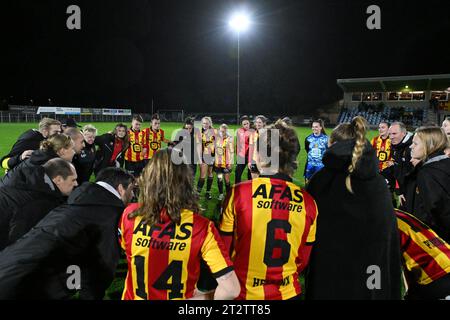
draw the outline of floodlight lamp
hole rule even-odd
[[[250,21],[247,15],[243,13],[235,13],[231,18],[229,22],[229,26],[234,30],[238,32],[244,31],[247,30],[250,24]]]

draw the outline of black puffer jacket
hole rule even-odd
[[[52,150],[42,150],[38,149],[33,152],[29,158],[19,164],[13,169],[8,171],[5,175],[0,181],[0,187],[12,185],[11,184],[14,179],[14,176],[18,174],[23,176],[23,173],[19,173],[25,168],[29,168],[33,169],[44,164],[49,160],[59,156]]]
[[[21,162],[20,157],[23,152],[27,150],[35,150],[39,149],[40,144],[45,138],[39,131],[35,129],[30,129],[21,135],[13,146],[11,150],[7,155],[0,159],[0,163],[3,163],[3,159],[9,158],[8,162],[8,168],[6,169],[11,169],[18,165]]]
[[[399,195],[406,195],[406,185],[405,178],[414,168],[410,161],[411,159],[411,152],[410,147],[412,143],[412,139],[413,135],[411,133],[407,133],[407,134],[400,143],[396,145],[392,145],[392,159],[395,164],[391,166],[382,171],[382,175],[388,180],[392,190],[395,190],[396,194]],[[398,183],[398,188],[394,189],[396,185],[395,181],[399,182]]]
[[[106,133],[95,138],[95,144],[99,147],[96,153],[96,157],[94,167],[94,172],[96,176],[102,169],[109,167],[123,167],[124,164],[125,152],[128,148],[129,144],[128,141],[123,141],[122,148],[121,152],[117,155],[116,159],[111,159],[114,151],[114,145],[116,137],[113,133]]]
[[[11,178],[11,185],[8,187],[0,188],[0,250],[18,239],[25,234],[43,218],[50,211],[64,202],[64,197],[50,179],[45,173],[44,168],[39,166],[35,168],[24,168]]]
[[[378,162],[375,153],[368,140],[362,156],[351,178],[353,194],[347,190],[345,184],[355,140],[348,140],[333,144],[325,153],[323,158],[324,168],[315,174],[308,183],[307,190],[314,198],[318,207],[316,242],[313,246],[306,285],[306,295],[308,299],[400,299],[401,267],[400,247],[398,236],[397,223],[386,182],[378,173]],[[368,287],[367,283],[374,284],[377,282],[368,278],[375,273],[379,280],[380,289]]]
[[[70,290],[67,285],[71,273],[67,273],[69,266],[78,266],[81,271],[81,281],[80,298],[85,299],[102,299],[105,291],[112,281],[119,258],[119,250],[117,229],[120,216],[124,209],[123,201],[101,186],[91,183],[85,183],[72,192],[66,205],[59,206],[52,211],[34,228],[23,237],[0,253],[0,299],[66,299],[75,293],[75,289]]]
[[[428,225],[441,237],[448,242],[450,242],[450,159],[442,153],[431,155],[425,163],[417,167],[415,171],[407,177],[408,202],[408,208],[409,212],[417,217]]]
[[[76,169],[77,175],[77,181],[80,186],[83,182],[88,182],[92,174],[95,160],[96,149],[94,144],[89,145],[85,140],[85,147],[81,150],[80,154],[75,155],[72,162]]]

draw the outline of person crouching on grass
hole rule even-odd
[[[172,156],[176,157],[174,149],[163,149],[156,153],[144,170],[138,182],[140,191],[138,203],[131,204],[124,210],[120,223],[120,243],[127,256],[128,268],[122,300],[162,300],[207,298],[195,288],[200,274],[200,261],[205,261],[218,283],[214,295],[214,299],[234,299],[241,290],[231,262],[219,235],[213,223],[199,214],[198,195],[194,189],[192,173],[187,164],[173,161]]]

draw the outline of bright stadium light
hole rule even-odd
[[[248,17],[245,13],[235,13],[231,18],[229,22],[229,26],[234,30],[238,32],[244,31],[247,30],[250,24],[250,21]]]
[[[239,97],[240,77],[240,33],[247,30],[249,28],[250,22],[248,15],[243,12],[239,12],[232,15],[231,19],[229,21],[229,25],[237,34],[237,124],[239,124]]]

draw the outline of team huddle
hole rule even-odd
[[[99,136],[94,126],[88,124],[80,130],[74,121],[61,122],[44,117],[38,129],[25,132],[0,162],[7,171],[0,184],[0,299],[67,299],[76,294],[82,299],[102,299],[113,280],[121,256],[126,257],[128,269],[121,299],[172,300],[177,299],[297,300],[303,295],[307,299],[444,299],[450,295],[450,138],[450,120],[445,120],[441,128],[434,126],[418,128],[413,137],[401,122],[379,124],[379,135],[370,142],[366,139],[369,124],[359,115],[349,123],[339,124],[328,137],[322,120],[313,121],[311,135],[305,137],[306,160],[304,171],[306,185],[304,189],[292,182],[301,150],[299,138],[288,117],[269,125],[266,116],[256,116],[252,127],[249,118],[244,116],[235,136],[231,135],[225,123],[215,130],[211,117],[203,117],[199,129],[189,117],[180,131],[169,141],[160,125],[159,116],[154,114],[149,128],[141,129],[143,120],[139,115],[133,116],[130,129],[124,124],[117,124],[113,131]],[[206,218],[200,205],[200,197],[206,181],[205,200],[211,200],[215,172],[221,205],[217,221]],[[80,270],[79,280],[70,276],[74,266]],[[247,168],[247,181],[240,180]],[[305,286],[300,283],[300,275],[305,277]],[[229,176],[235,170],[234,185]],[[196,182],[197,166],[200,170]]]

